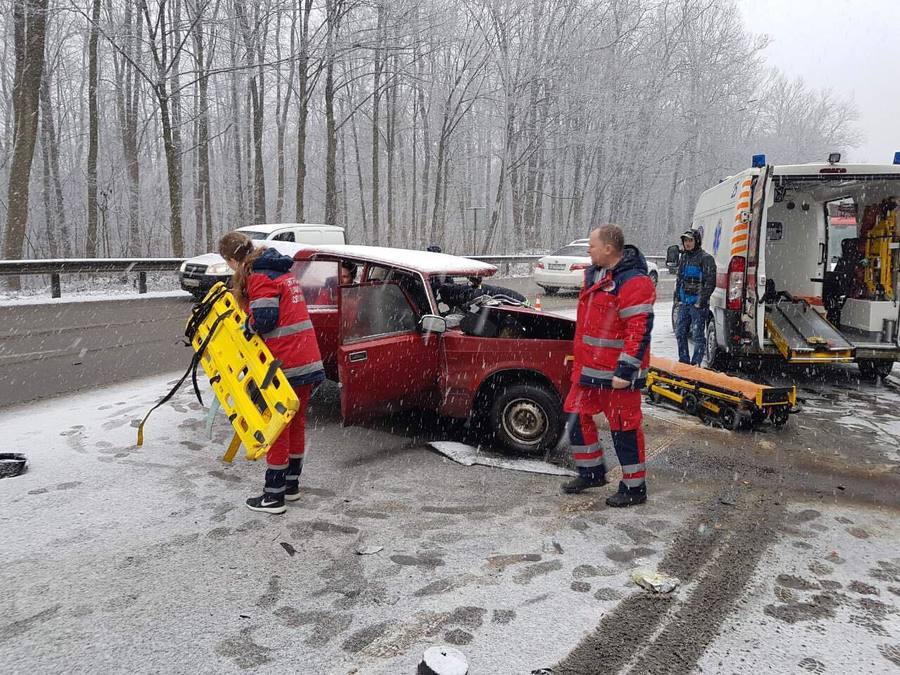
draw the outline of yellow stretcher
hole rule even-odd
[[[689,414],[712,420],[731,430],[758,425],[768,419],[776,426],[784,425],[792,408],[796,405],[796,387],[775,387],[759,384],[696,366],[692,366],[661,357],[651,357],[646,388],[648,398],[655,403],[666,401],[674,403]]]
[[[233,296],[220,281],[192,311],[185,334],[195,352],[191,365],[179,382],[154,408],[168,400],[182,384],[189,373],[193,373],[195,391],[200,399],[196,381],[196,366],[201,365],[218,400],[235,430],[235,435],[224,457],[224,461],[231,462],[241,444],[245,447],[248,460],[256,460],[265,455],[272,443],[289,423],[299,408],[299,400],[280,368],[281,363],[275,359],[259,336],[245,337],[243,329],[246,318]],[[145,417],[138,431],[138,445],[142,445]]]

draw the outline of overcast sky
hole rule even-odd
[[[762,53],[769,62],[791,77],[800,76],[811,85],[831,88],[836,94],[852,96],[859,110],[858,127],[864,136],[862,144],[843,159],[856,162],[891,163],[895,151],[900,151],[900,52],[897,48],[897,34],[900,29],[900,0],[736,0],[751,32],[768,34],[772,42]]]

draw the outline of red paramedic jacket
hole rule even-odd
[[[275,358],[281,361],[284,373],[291,385],[295,386],[315,383],[323,380],[325,376],[319,348],[316,337],[299,281],[290,271],[294,260],[271,248],[266,250],[253,264],[247,283],[247,290],[249,305],[249,328],[261,336]]]
[[[638,249],[626,244],[622,260],[610,271],[591,266],[585,273],[585,283],[579,297],[574,345],[574,363],[572,382],[581,386],[611,389],[613,376],[632,382],[632,390],[644,387],[650,359],[650,343],[653,324],[653,307],[656,295],[655,287],[647,272],[646,261]]]

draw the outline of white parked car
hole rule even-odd
[[[588,239],[580,239],[572,242],[553,253],[543,257],[536,263],[533,273],[534,283],[544,289],[546,293],[552,295],[561,289],[568,290],[580,290],[584,282],[584,271],[592,265],[588,253]],[[647,260],[649,275],[655,285],[658,281],[659,273],[657,265]]]
[[[346,244],[345,230],[341,227],[321,224],[287,223],[278,224],[261,224],[236,228],[253,240],[287,241],[302,244],[318,245],[325,244]],[[203,297],[216,282],[221,281],[227,284],[233,273],[219,253],[207,253],[187,260],[182,264],[179,273],[181,287],[199,298]]]

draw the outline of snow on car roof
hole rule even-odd
[[[316,245],[307,247],[320,252],[332,253],[340,256],[382,263],[392,266],[407,268],[430,274],[448,274],[489,276],[494,274],[498,268],[488,263],[449,254],[415,250],[369,246]]]
[[[345,258],[384,264],[388,266],[404,268],[427,274],[437,274],[467,276],[491,276],[498,270],[495,266],[487,263],[453,255],[425,251],[360,245],[308,245],[274,241],[259,242],[259,244],[275,248],[285,255],[295,256],[302,251],[313,253],[326,253]]]
[[[261,232],[266,234],[270,234],[274,231],[285,228],[322,229],[332,231],[343,231],[342,227],[324,224],[304,223],[272,223],[252,225],[237,228],[237,231],[250,231]]]

